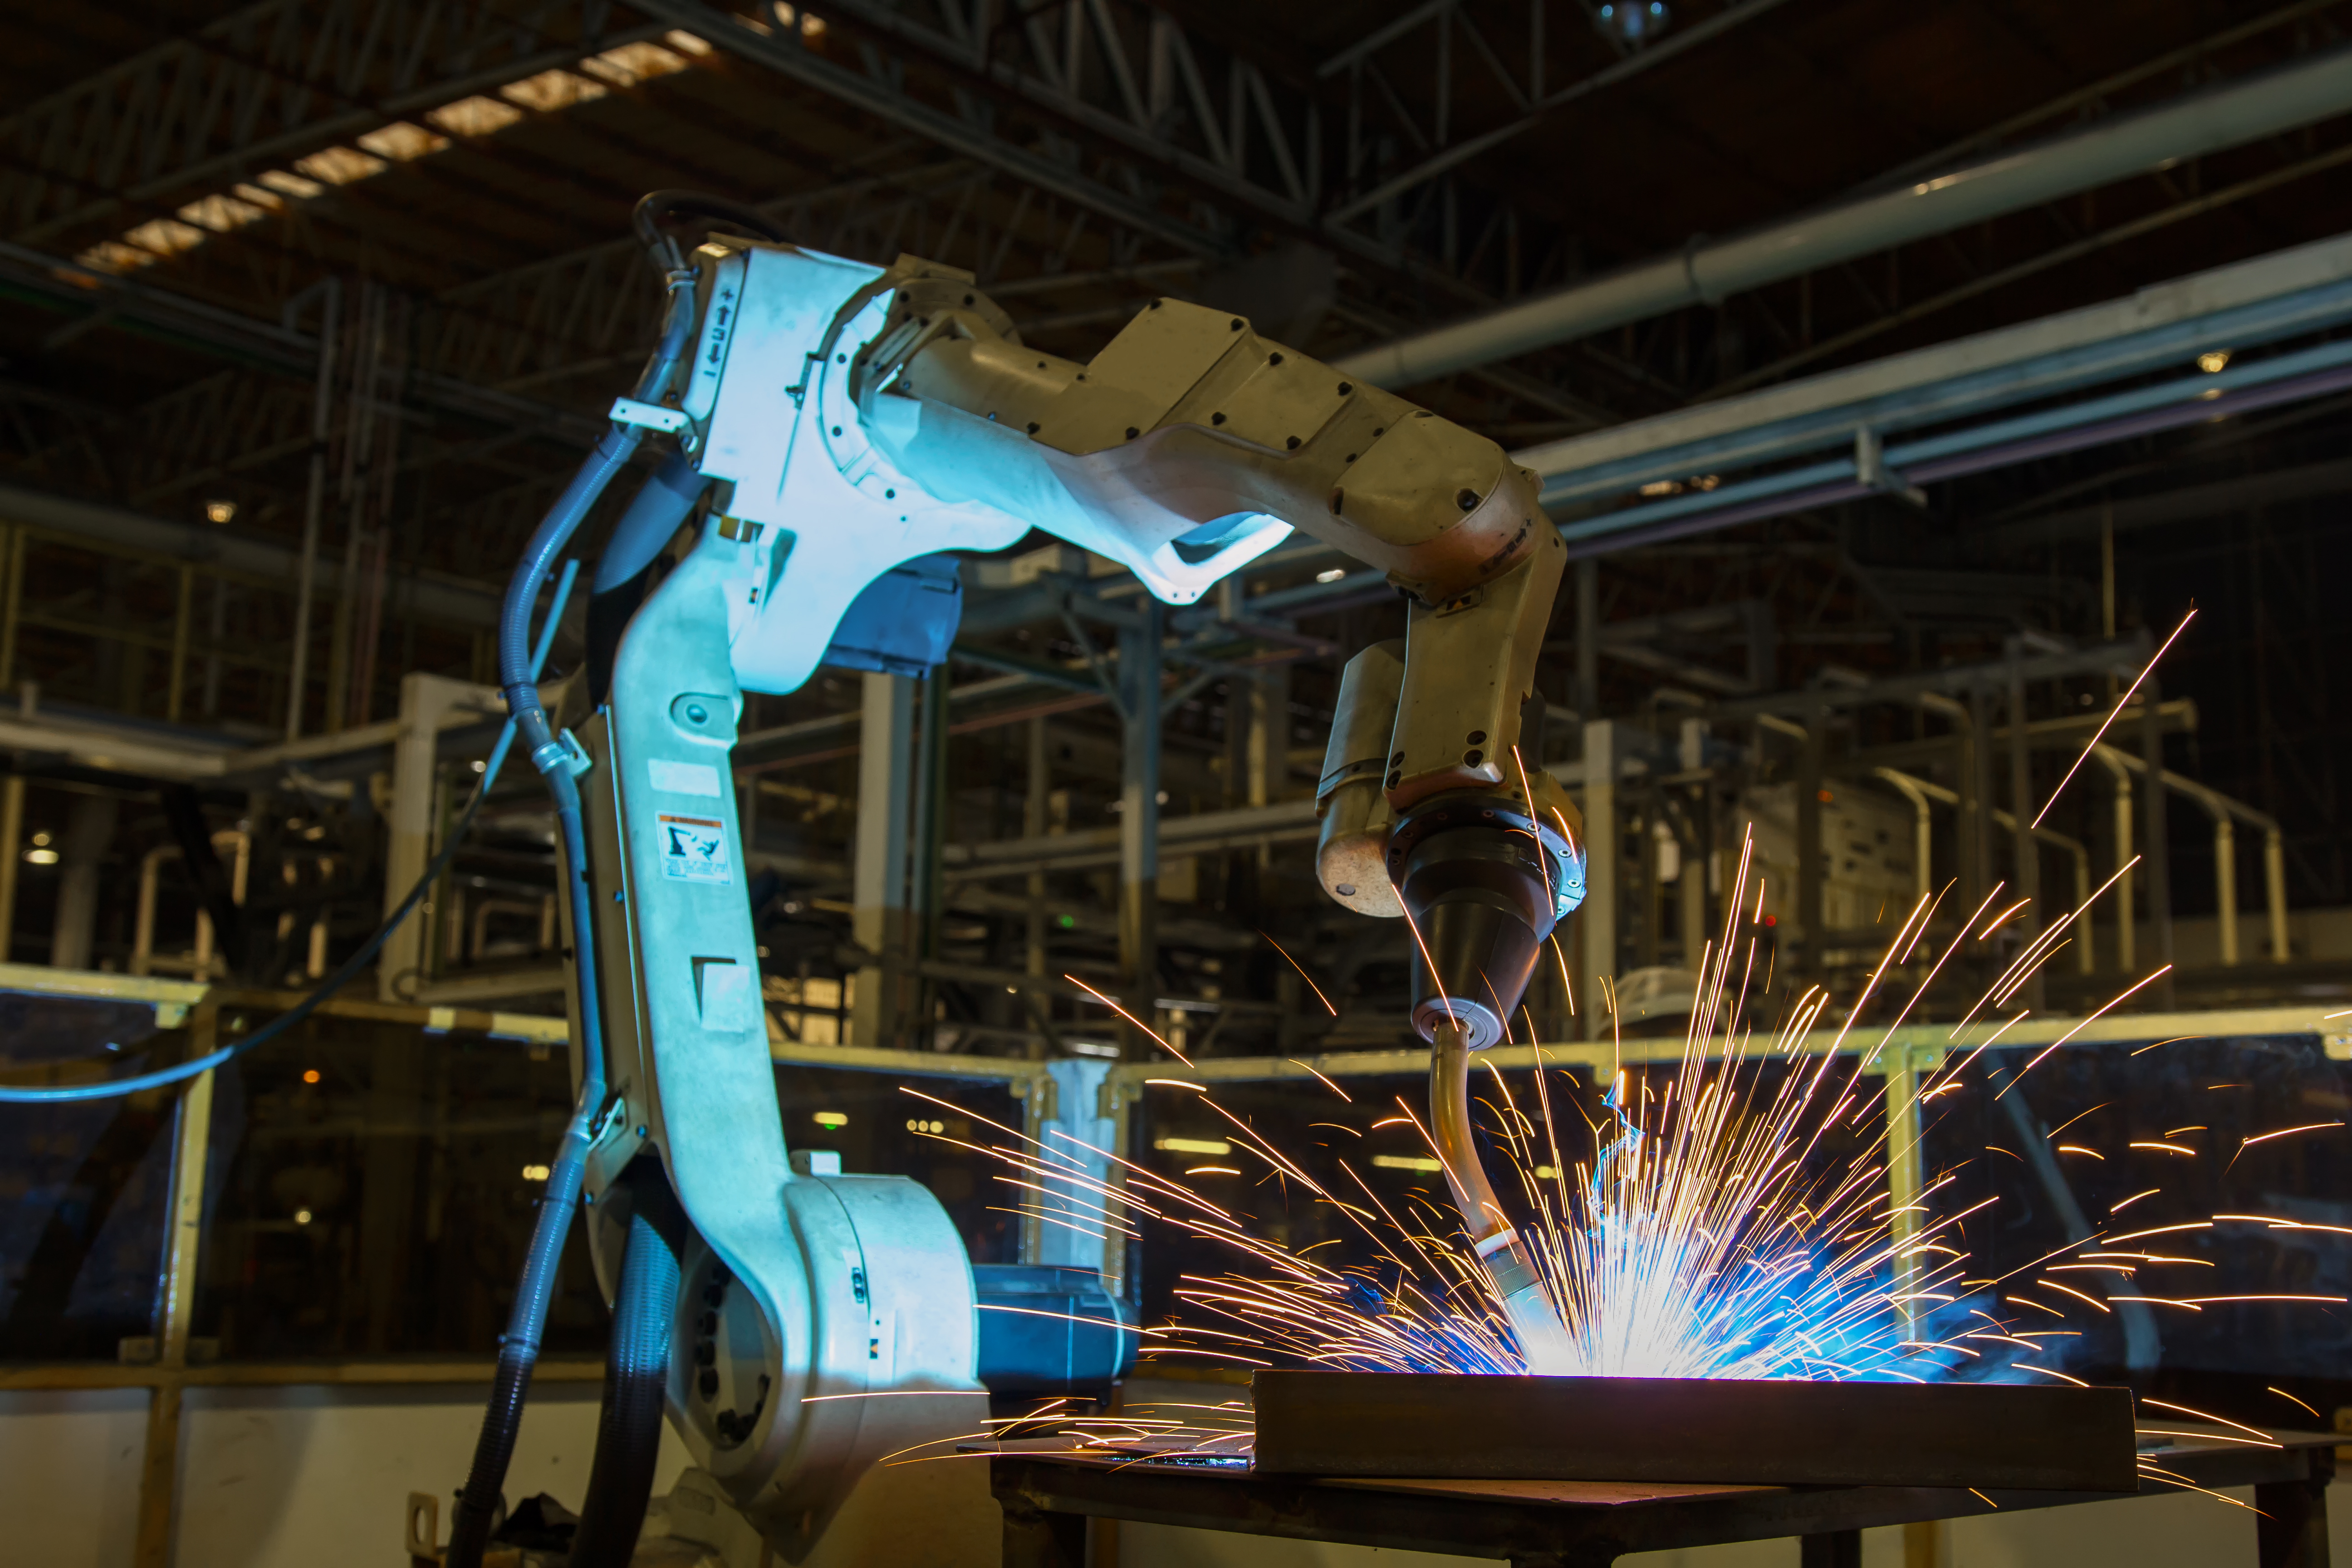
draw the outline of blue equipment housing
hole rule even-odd
[[[993,1395],[1034,1394],[1102,1397],[1132,1368],[1140,1340],[1132,1318],[1105,1288],[1097,1270],[1061,1265],[974,1264],[972,1268],[978,1309],[977,1377]]]

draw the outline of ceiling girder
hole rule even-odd
[[[644,25],[608,32],[611,0],[541,0],[526,7],[415,4],[414,0],[263,0],[181,38],[147,50],[0,120],[0,230],[20,243],[39,244],[102,218],[152,216],[152,203],[172,205],[408,114],[436,107],[663,30]]]

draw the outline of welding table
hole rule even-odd
[[[1505,1560],[1517,1568],[1605,1568],[1622,1553],[1799,1536],[1804,1568],[1859,1568],[1863,1529],[2103,1500],[2130,1494],[1962,1490],[1842,1486],[1796,1487],[1553,1481],[1309,1478],[1050,1451],[1052,1440],[993,1445],[992,1489],[1004,1512],[1003,1568],[1086,1568],[1089,1517]],[[2328,1568],[2326,1490],[2335,1473],[2336,1436],[2280,1432],[2277,1448],[2190,1437],[2147,1453],[2158,1464],[2206,1489],[2255,1488],[2260,1568]]]

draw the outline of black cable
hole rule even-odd
[[[598,1435],[581,1521],[572,1547],[568,1568],[626,1568],[634,1552],[649,1501],[659,1449],[681,1273],[685,1225],[657,1160],[638,1160],[615,1188],[625,1186],[630,1226],[617,1284]]]
[[[676,240],[663,231],[665,223],[675,217],[699,217],[731,225],[757,237],[778,243],[789,243],[789,237],[772,219],[746,205],[719,196],[677,189],[655,190],[641,198],[632,214],[632,227],[639,240],[666,271],[677,271],[683,264]]]

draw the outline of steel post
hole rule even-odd
[[[1119,963],[1127,1007],[1136,1019],[1150,1023],[1157,993],[1158,909],[1161,764],[1161,646],[1164,608],[1156,599],[1147,599],[1133,621],[1120,629],[1118,679],[1123,731],[1119,837]],[[1129,1027],[1128,1054],[1134,1058],[1153,1048],[1139,1031]]]
[[[135,1568],[167,1568],[172,1562],[184,1388],[201,1242],[215,1074],[208,1070],[191,1079],[181,1094],[173,1122],[167,1236],[156,1312],[157,1377],[150,1394],[132,1557]],[[189,1049],[198,1055],[215,1048],[216,1012],[210,1004],[200,1005],[191,1019]]]
[[[1616,726],[1610,721],[1588,721],[1583,727],[1584,820],[1587,858],[1585,900],[1575,917],[1582,960],[1580,969],[1587,997],[1582,1009],[1588,1038],[1608,1038],[1613,1023],[1620,854],[1616,797],[1618,763]]]
[[[2175,959],[2168,861],[2168,791],[2163,780],[2163,727],[2159,713],[2161,701],[2159,683],[2153,676],[2147,682],[2142,700],[2142,806],[2148,880],[2147,909],[2154,946],[2153,962],[2167,972],[2157,984],[2157,1002],[2168,1011],[2175,1005],[2175,984],[2169,970]]]
[[[1576,624],[1576,702],[1580,718],[1589,722],[1599,718],[1598,670],[1601,630],[1599,620],[1598,559],[1585,556],[1575,563]]]
[[[2235,966],[2240,959],[2234,826],[2227,810],[2216,812],[2213,822],[2219,961],[2222,966]]]
[[[1919,1269],[1908,1254],[1925,1227],[1921,1198],[1926,1187],[1923,1147],[1923,1124],[1918,1097],[1923,1073],[1931,1076],[1941,1061],[1937,1047],[1889,1044],[1877,1063],[1884,1076],[1883,1113],[1885,1118],[1890,1210],[1889,1247],[1895,1268],[1894,1296],[1897,1301],[1906,1341],[1921,1340],[1923,1318],[1911,1296]]]
[[[2032,827],[2035,811],[2032,789],[2025,681],[2014,657],[2010,664],[2007,701],[2010,738],[2010,778],[2017,898],[2032,900],[2013,925],[2020,942],[2028,940],[2041,927],[2041,864]],[[2038,1011],[2044,1007],[2044,977],[2038,966],[2025,984],[2024,1005]]]
[[[2308,1473],[2294,1479],[2257,1483],[2253,1488],[2259,1568],[2328,1568],[2330,1550],[2327,1497],[2340,1449],[2318,1447],[2306,1450]]]
[[[387,916],[396,910],[425,869],[434,849],[439,793],[436,786],[438,734],[451,710],[465,708],[494,712],[499,703],[496,689],[414,671],[402,678],[398,735],[394,747],[383,910]],[[379,1000],[389,1003],[406,999],[404,988],[425,977],[436,901],[429,898],[417,913],[427,918],[404,921],[385,940],[377,965]]]
[[[2135,834],[2133,795],[2128,770],[2118,756],[2104,746],[2095,747],[2095,754],[2106,772],[2111,802],[2112,863],[2116,869],[2115,889],[2116,973],[2126,975],[2134,973],[2137,928],[2134,887],[2137,872],[2131,864]]]
[[[1825,953],[1822,814],[1827,712],[1818,710],[1808,716],[1800,747],[1800,761],[1794,792],[1797,868],[1797,922],[1801,933],[1801,973],[1810,979],[1821,974]]]
[[[859,795],[853,857],[853,936],[858,946],[874,958],[856,973],[851,1021],[851,1044],[868,1047],[892,1044],[899,1029],[899,998],[906,933],[909,800],[913,781],[915,684],[908,677],[869,672],[864,676],[859,757]]]
[[[167,721],[177,722],[182,715],[187,663],[193,627],[193,603],[195,574],[193,565],[184,565],[179,569],[176,606],[170,658],[166,708]]]
[[[111,795],[76,797],[60,844],[60,886],[51,935],[50,964],[57,968],[75,970],[94,969],[93,950],[98,908],[100,863],[115,835],[121,803]]]
[[[310,455],[296,586],[290,668],[288,686],[285,735],[289,742],[300,737],[305,701],[320,528],[326,481],[326,458],[329,437],[340,300],[340,280],[331,278],[323,281],[324,295],[313,397]]]
[[[948,767],[950,707],[944,666],[920,683],[920,727],[917,756],[912,872],[916,953],[921,959],[940,958],[945,909],[943,860],[950,805]],[[917,1005],[911,1029],[928,1037],[936,1012],[931,984],[925,982],[915,986]]]
[[[21,526],[9,530],[5,599],[0,599],[0,689],[13,682],[21,623],[22,601],[28,530]]]
[[[1969,730],[1967,782],[1961,786],[1965,799],[1962,809],[1969,820],[1972,868],[1974,874],[1973,899],[1980,900],[1990,894],[1994,886],[1992,845],[1993,742],[1985,698],[1981,690],[1971,690],[1968,699]]]
[[[1034,839],[1045,836],[1050,788],[1050,768],[1046,717],[1038,714],[1027,721],[1026,785],[1024,805],[1024,837]],[[1042,868],[1030,871],[1024,887],[1029,904],[1025,920],[1024,970],[1034,977],[1045,973],[1045,876]]]
[[[2264,850],[2265,889],[2271,955],[2273,963],[2284,963],[2292,961],[2291,933],[2289,930],[2284,872],[2283,833],[2273,826],[2265,831]],[[5,925],[0,925],[0,932],[5,932]]]

